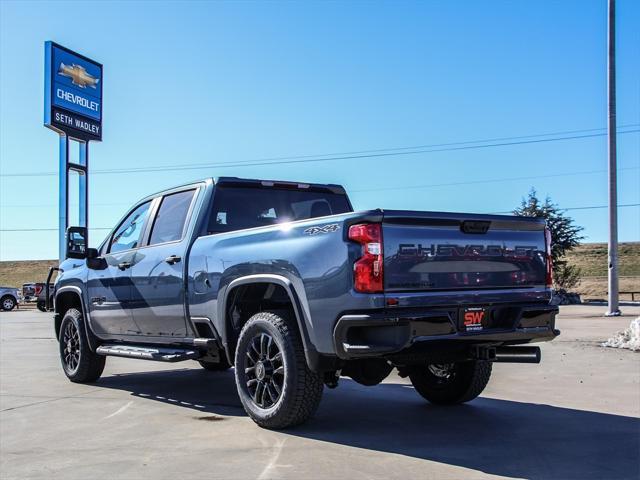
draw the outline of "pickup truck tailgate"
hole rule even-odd
[[[383,222],[384,268],[384,292],[401,292],[446,290],[523,288],[546,285],[546,266],[544,220],[536,218],[507,216],[428,212],[384,211]]]

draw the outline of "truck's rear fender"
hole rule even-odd
[[[369,309],[383,307],[383,295],[370,295],[354,294],[352,287],[353,277],[353,263],[360,254],[359,245],[345,240],[350,223],[366,221],[370,217],[381,218],[378,212],[362,212],[321,217],[283,224],[200,237],[194,242],[189,258],[188,287],[189,311],[191,317],[206,317],[211,319],[223,342],[229,343],[227,327],[228,302],[233,289],[249,281],[268,282],[278,277],[275,283],[289,295],[309,358],[316,350],[321,356],[335,355],[332,338],[333,323],[346,304],[353,308]],[[231,344],[225,346],[228,355],[233,356],[233,349]]]
[[[307,364],[314,370],[321,370],[318,354],[309,337],[308,318],[295,286],[288,278],[273,274],[258,274],[237,278],[228,284],[220,293],[222,300],[218,302],[218,318],[225,320],[219,323],[227,357],[231,365],[234,361],[233,357],[239,334],[241,328],[251,315],[263,310],[283,310],[292,315],[296,322],[303,343]],[[235,318],[236,308],[242,308],[245,314],[242,318]]]

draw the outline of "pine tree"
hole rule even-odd
[[[579,268],[569,264],[563,258],[565,254],[577,246],[584,237],[579,234],[583,231],[583,227],[575,225],[573,219],[565,215],[565,211],[561,209],[547,196],[543,203],[538,199],[536,190],[532,187],[527,198],[522,199],[520,207],[513,211],[514,215],[544,218],[550,231],[552,240],[552,248],[551,253],[554,270],[553,278],[556,288],[562,290],[568,290],[578,285],[580,280],[581,272]]]

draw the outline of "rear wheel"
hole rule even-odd
[[[241,331],[236,351],[235,362],[235,376],[239,395],[246,412],[259,426],[272,429],[279,429],[293,426],[303,423],[313,415],[319,406],[324,385],[322,377],[309,369],[306,363],[302,341],[295,322],[285,314],[262,312],[250,318]]]
[[[418,393],[431,403],[441,405],[450,405],[463,403],[473,400],[484,390],[491,376],[492,363],[483,361],[468,361],[463,362],[444,364],[429,364],[415,368],[409,375],[410,380]]]
[[[4,311],[11,311],[16,305],[16,299],[9,295],[5,295],[0,301],[0,303]]]
[[[59,349],[62,366],[66,375],[72,382],[79,383],[88,383],[97,380],[101,375],[104,369],[105,363],[105,357],[95,353],[90,349],[85,332],[82,314],[76,309],[71,308],[66,312],[61,323],[59,342]]]

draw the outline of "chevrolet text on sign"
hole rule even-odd
[[[103,68],[101,64],[52,42],[45,42],[45,126],[74,138],[85,141],[102,139],[102,82]]]

